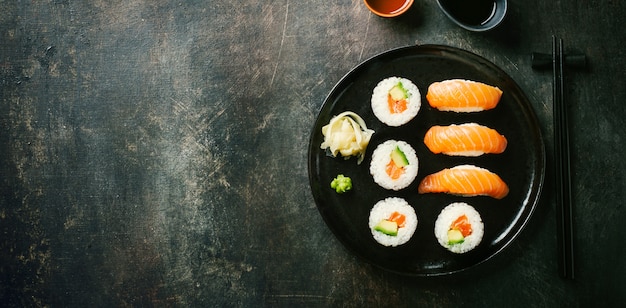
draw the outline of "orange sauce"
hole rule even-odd
[[[409,1],[407,0],[372,0],[368,2],[373,9],[381,13],[388,14],[392,14],[401,10],[405,8]]]

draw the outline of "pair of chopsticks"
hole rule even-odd
[[[552,36],[552,51],[551,60],[546,54],[533,53],[532,67],[546,67],[550,60],[552,65],[553,75],[553,110],[554,132],[555,170],[555,176],[557,211],[557,235],[559,259],[559,272],[562,277],[568,279],[574,279],[574,235],[573,212],[571,189],[571,170],[567,110],[564,95],[564,66],[582,67],[586,65],[586,59],[584,55],[564,55],[563,40]]]
[[[565,58],[563,52],[563,40],[558,38],[558,45],[557,40],[553,35],[552,49],[553,63],[553,94],[554,142],[556,165],[555,178],[556,176],[557,223],[558,228],[557,239],[559,244],[560,266],[560,273],[565,278],[574,279],[574,257],[573,220],[571,190],[569,138],[568,128],[567,111],[564,99],[564,64]]]

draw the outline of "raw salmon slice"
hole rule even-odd
[[[499,88],[482,83],[468,80],[453,79],[432,83],[429,87],[426,97],[431,107],[436,108],[442,111],[467,112],[474,112],[492,109],[498,104],[502,95],[502,91]]]
[[[442,153],[447,155],[462,156],[479,156],[486,153],[497,154],[503,153],[507,146],[507,139],[494,129],[474,123],[465,123],[467,124],[443,126],[433,126],[427,131],[424,138],[424,142],[430,151],[436,154]]]
[[[446,193],[463,196],[477,196],[482,195],[492,197],[496,199],[501,199],[508,195],[509,189],[506,183],[496,174],[486,169],[470,165],[461,165],[448,169],[444,169],[438,172],[426,176],[421,182],[418,187],[419,194],[430,193]]]

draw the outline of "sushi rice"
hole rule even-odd
[[[421,96],[418,88],[413,82],[408,79],[400,77],[391,77],[381,80],[374,89],[371,99],[371,104],[374,115],[382,122],[390,126],[400,126],[407,123],[416,116],[421,106]],[[391,113],[388,106],[388,99],[389,91],[400,82],[404,89],[408,91],[407,105],[407,109],[400,113]]]
[[[370,167],[370,172],[375,182],[385,189],[393,190],[397,191],[406,188],[413,182],[417,175],[418,171],[418,159],[415,150],[407,143],[403,141],[389,140],[377,146],[372,155]],[[403,167],[405,170],[403,174],[397,179],[393,179],[387,174],[386,169],[387,164],[390,162],[390,153],[398,146],[404,154],[410,164]]]
[[[376,203],[370,212],[369,221],[369,227],[374,239],[379,243],[385,246],[389,246],[394,247],[408,242],[413,235],[417,227],[418,221],[416,213],[412,206],[407,203],[404,199],[395,197],[389,197]],[[398,229],[397,235],[393,236],[385,234],[379,231],[375,230],[375,226],[382,220],[389,218],[392,213],[397,212],[406,216],[405,226]]]
[[[480,244],[484,231],[484,226],[479,213],[471,206],[469,204],[461,202],[457,202],[449,205],[444,208],[439,215],[435,223],[434,232],[437,239],[441,246],[454,253],[460,254],[470,251]],[[472,228],[472,233],[464,238],[463,243],[449,244],[448,239],[448,232],[453,222],[462,215],[466,215]]]

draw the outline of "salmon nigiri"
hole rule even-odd
[[[508,194],[509,189],[506,183],[496,174],[486,169],[470,165],[461,165],[448,169],[444,169],[440,171],[426,176],[421,182],[418,187],[419,194],[430,193],[446,193],[464,196],[476,196],[480,195],[489,196],[499,200],[503,198]]]
[[[500,100],[502,92],[499,88],[475,81],[455,79],[432,83],[429,87],[426,97],[431,107],[437,108],[442,111],[467,112],[473,112],[492,109],[496,107]]]
[[[437,154],[442,153],[447,155],[462,156],[479,156],[486,153],[497,154],[504,152],[507,146],[507,139],[495,130],[475,123],[465,123],[467,124],[443,126],[434,126],[429,129],[425,135],[424,142],[431,152]]]

